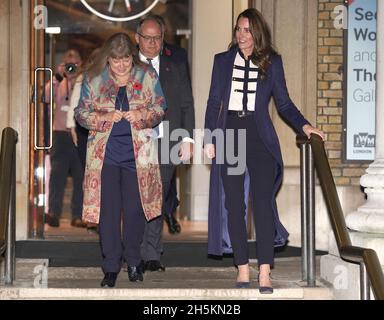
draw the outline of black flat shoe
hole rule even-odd
[[[101,283],[100,282],[101,287],[114,287],[115,285],[118,273],[112,272],[107,272],[104,277]]]
[[[162,263],[158,260],[149,260],[144,263],[144,270],[147,271],[161,271],[161,272],[165,271],[165,266],[161,264]]]
[[[181,231],[181,227],[176,218],[175,218],[172,213],[170,216],[166,215],[164,217],[165,222],[166,222],[168,227],[168,231],[170,234],[174,234],[182,232]]]
[[[55,228],[60,226],[60,223],[59,218],[50,213],[46,214],[45,215],[45,223],[46,223],[50,226]]]
[[[99,234],[98,228],[98,224],[92,223],[88,223],[86,229],[87,227],[87,231],[88,233]]]
[[[138,266],[129,266],[127,267],[128,271],[128,277],[131,282],[143,281],[143,272],[141,264]]]
[[[79,218],[73,218],[71,222],[71,226],[79,228],[86,228],[87,226],[88,225]]]

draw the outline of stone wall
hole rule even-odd
[[[343,29],[336,29],[334,26],[333,13],[335,6],[343,5],[344,0],[319,0],[318,23],[318,92],[317,115],[317,126],[323,130],[327,135],[326,150],[333,173],[336,184],[346,186],[351,185],[356,186],[360,185],[360,177],[364,174],[367,164],[351,164],[343,163],[343,117],[345,117],[345,101],[343,101],[343,76],[344,60]]]

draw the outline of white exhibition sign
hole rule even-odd
[[[376,0],[355,0],[350,2],[348,13],[348,52],[347,80],[346,145],[346,160],[374,160],[375,154],[375,120],[376,98],[375,92],[376,88],[376,12],[377,4]]]

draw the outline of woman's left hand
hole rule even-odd
[[[308,124],[305,124],[302,129],[308,138],[309,139],[312,133],[319,135],[322,139],[323,141],[325,140],[325,136],[324,132]]]
[[[123,117],[129,122],[135,122],[141,120],[141,112],[138,110],[131,110],[123,113]]]
[[[187,142],[182,142],[180,146],[179,155],[181,161],[186,161],[190,159],[193,155],[193,143]]]

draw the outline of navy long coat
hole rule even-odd
[[[309,123],[303,116],[291,100],[287,90],[281,55],[273,55],[270,59],[271,64],[267,68],[265,80],[258,80],[255,104],[254,122],[259,134],[266,147],[274,157],[277,163],[274,180],[274,195],[271,200],[274,214],[275,230],[275,246],[282,246],[286,244],[289,234],[279,220],[276,202],[276,195],[282,182],[283,170],[283,162],[278,138],[269,114],[268,105],[272,95],[279,113],[298,133],[304,134],[301,127]],[[238,48],[234,47],[228,51],[215,55],[210,89],[205,118],[205,129],[214,130],[218,128],[225,129],[231,89],[233,67]],[[221,165],[215,163],[213,158],[210,177],[209,211],[208,224],[208,254],[221,255],[231,251],[226,223],[227,219],[227,212],[224,207],[224,193],[220,173]]]

